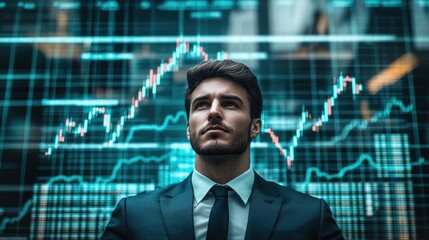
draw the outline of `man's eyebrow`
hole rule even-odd
[[[242,104],[243,104],[243,100],[239,97],[234,95],[224,94],[222,94],[220,95],[222,100],[234,100],[240,102]]]
[[[193,99],[192,99],[191,103],[205,100],[209,99],[209,95],[201,95],[203,96],[198,96]]]
[[[243,104],[244,101],[239,97],[234,95],[228,94],[220,94],[221,101],[222,100],[232,100],[237,101],[241,104]],[[210,97],[207,93],[207,95],[198,96],[193,99],[192,99],[191,103],[198,102],[198,101],[202,101],[210,99]]]

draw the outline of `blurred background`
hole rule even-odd
[[[327,200],[346,237],[350,239],[429,239],[429,166],[428,162],[429,68],[429,0],[256,0],[120,1],[110,0],[88,1],[69,0],[23,1],[0,1],[0,239],[97,239],[109,219],[113,208],[122,197],[158,188],[184,179],[193,169],[194,154],[186,138],[186,115],[184,111],[184,93],[187,68],[207,59],[231,59],[245,63],[255,72],[263,90],[264,105],[262,134],[252,143],[252,163],[255,170],[268,179]]]

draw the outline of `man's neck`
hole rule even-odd
[[[195,161],[195,169],[200,173],[215,182],[220,184],[224,184],[228,182],[248,170],[250,166],[250,157],[247,151],[245,153],[237,155],[227,155],[207,156],[197,155]]]

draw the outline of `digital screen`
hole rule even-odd
[[[0,239],[95,239],[100,236],[116,204],[121,198],[182,181],[194,168],[194,153],[186,137],[186,117],[184,102],[187,70],[201,61],[229,59],[245,63],[257,76],[263,95],[262,132],[251,144],[251,166],[264,178],[326,200],[330,206],[337,222],[347,239],[429,239],[429,94],[429,0],[273,0],[263,1],[251,0],[77,1],[67,0],[21,1],[0,1]]]

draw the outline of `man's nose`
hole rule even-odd
[[[208,116],[208,120],[210,121],[214,118],[218,119],[216,120],[221,120],[223,119],[222,112],[222,108],[220,102],[215,100],[215,101],[212,102]]]

